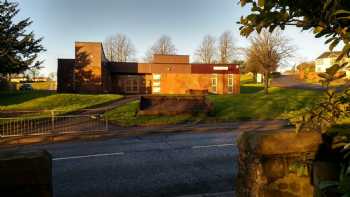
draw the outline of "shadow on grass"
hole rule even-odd
[[[0,92],[0,106],[5,106],[18,104],[34,99],[42,97],[44,97],[55,94],[56,93],[52,91],[40,90],[36,90],[34,91],[12,91]]]
[[[263,90],[264,88],[263,86],[259,85],[252,84],[250,85],[242,85],[240,88],[240,93],[243,94],[249,94],[256,93]]]

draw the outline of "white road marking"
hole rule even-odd
[[[215,147],[224,147],[229,146],[233,146],[236,144],[218,144],[216,145],[209,145],[197,146],[193,146],[192,149],[206,148]]]
[[[112,156],[120,155],[124,155],[124,152],[115,152],[117,153],[112,153],[96,154],[89,155],[73,156],[66,157],[54,158],[51,160],[55,161],[65,160],[76,159],[86,158],[97,157]]]

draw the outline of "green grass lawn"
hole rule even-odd
[[[120,107],[118,107],[112,110],[105,113],[105,115],[110,122],[123,126],[138,126],[155,125],[174,124],[189,121],[194,119],[189,115],[165,116],[136,116],[137,111],[139,107],[139,101],[134,101]]]
[[[261,91],[256,93],[233,95],[210,95],[206,97],[214,104],[214,109],[208,116],[200,115],[197,118],[190,115],[168,116],[135,116],[138,109],[138,102],[132,102],[110,111],[105,114],[110,121],[119,125],[125,126],[146,125],[173,124],[184,122],[226,122],[248,120],[265,120],[280,119],[284,118],[287,113],[314,104],[322,96],[322,92],[318,91],[275,88],[270,88],[270,95],[264,95]]]
[[[37,98],[49,96],[55,94],[54,92],[50,91],[3,91],[5,92],[0,92],[0,106],[3,107],[5,106],[18,104],[35,99]]]
[[[264,89],[264,88],[263,84],[258,84],[254,82],[253,77],[251,74],[243,74],[241,75],[240,76],[240,93],[243,94],[249,94],[256,93]]]
[[[323,95],[322,92],[309,90],[286,89],[282,88],[274,88],[270,88],[270,94],[266,95],[262,92],[251,94],[242,94],[233,96],[229,95],[214,95],[208,96],[209,100],[214,103],[214,109],[209,118],[216,121],[228,121],[251,120],[265,120],[280,119],[284,118],[286,114],[292,111],[301,109],[308,106],[311,106],[316,103],[319,98]]]
[[[0,110],[55,110],[59,110],[64,112],[70,112],[81,109],[90,107],[104,103],[119,99],[123,96],[119,95],[111,94],[59,94],[51,92],[45,91],[27,91],[23,92],[6,92],[0,93]]]
[[[252,84],[246,83],[248,84],[241,84],[240,89],[240,93],[243,94],[248,94],[257,93],[263,90],[264,88],[265,87],[261,84]]]
[[[56,82],[52,81],[49,81],[45,82],[34,82],[28,83],[26,84],[31,84],[31,85],[34,91],[35,90],[52,90],[56,88]],[[16,89],[17,90],[21,89],[20,88],[23,84],[21,83],[15,83]]]

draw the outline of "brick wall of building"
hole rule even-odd
[[[211,74],[194,74],[178,73],[176,74],[168,73],[166,74],[161,74],[161,81],[160,90],[161,88],[160,94],[186,94],[190,92],[190,90],[206,90],[211,93],[220,94],[238,94],[240,89],[239,87],[240,85],[239,75],[235,74],[233,76],[233,88],[232,92],[229,92],[227,83],[228,81],[228,74],[219,74],[215,75]],[[213,91],[212,86],[212,78],[216,75],[217,83],[216,91]]]
[[[61,93],[68,92],[74,92],[74,84],[73,80],[74,76],[73,75],[75,59],[58,59],[57,76],[57,92]]]
[[[164,55],[156,54],[153,56],[153,60],[152,63],[165,63],[182,64],[189,64],[189,56],[187,55]]]
[[[75,67],[74,71],[75,79],[75,91],[80,92],[95,93],[103,91],[102,78],[102,55],[103,57],[102,47],[101,43],[81,42],[75,42]]]
[[[153,93],[168,94],[188,94],[191,90],[198,91],[209,92],[217,94],[238,94],[240,90],[239,68],[235,65],[209,64],[189,64],[189,56],[183,55],[179,56],[173,55],[155,55],[152,63],[120,62],[108,62],[103,53],[103,47],[101,43],[87,42],[75,42],[75,60],[64,60],[60,59],[58,63],[58,91],[63,92],[97,93],[110,92],[130,94],[149,94]],[[232,78],[233,82],[231,87],[232,91],[229,91],[229,76],[233,76]],[[214,91],[213,87],[213,78],[216,77],[216,87]],[[156,75],[160,76],[160,81],[153,78]]]

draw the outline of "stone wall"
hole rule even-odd
[[[16,151],[9,151],[5,152],[0,152],[0,196],[7,197],[25,197],[49,197],[53,196],[52,191],[52,164],[51,155],[46,151],[28,151],[24,152]]]
[[[314,188],[312,182],[312,165],[316,154],[322,141],[321,135],[317,132],[310,132],[296,133],[294,129],[289,130],[283,130],[263,132],[247,132],[242,135],[238,141],[239,155],[239,170],[237,178],[236,191],[237,197],[312,197],[314,194]]]

